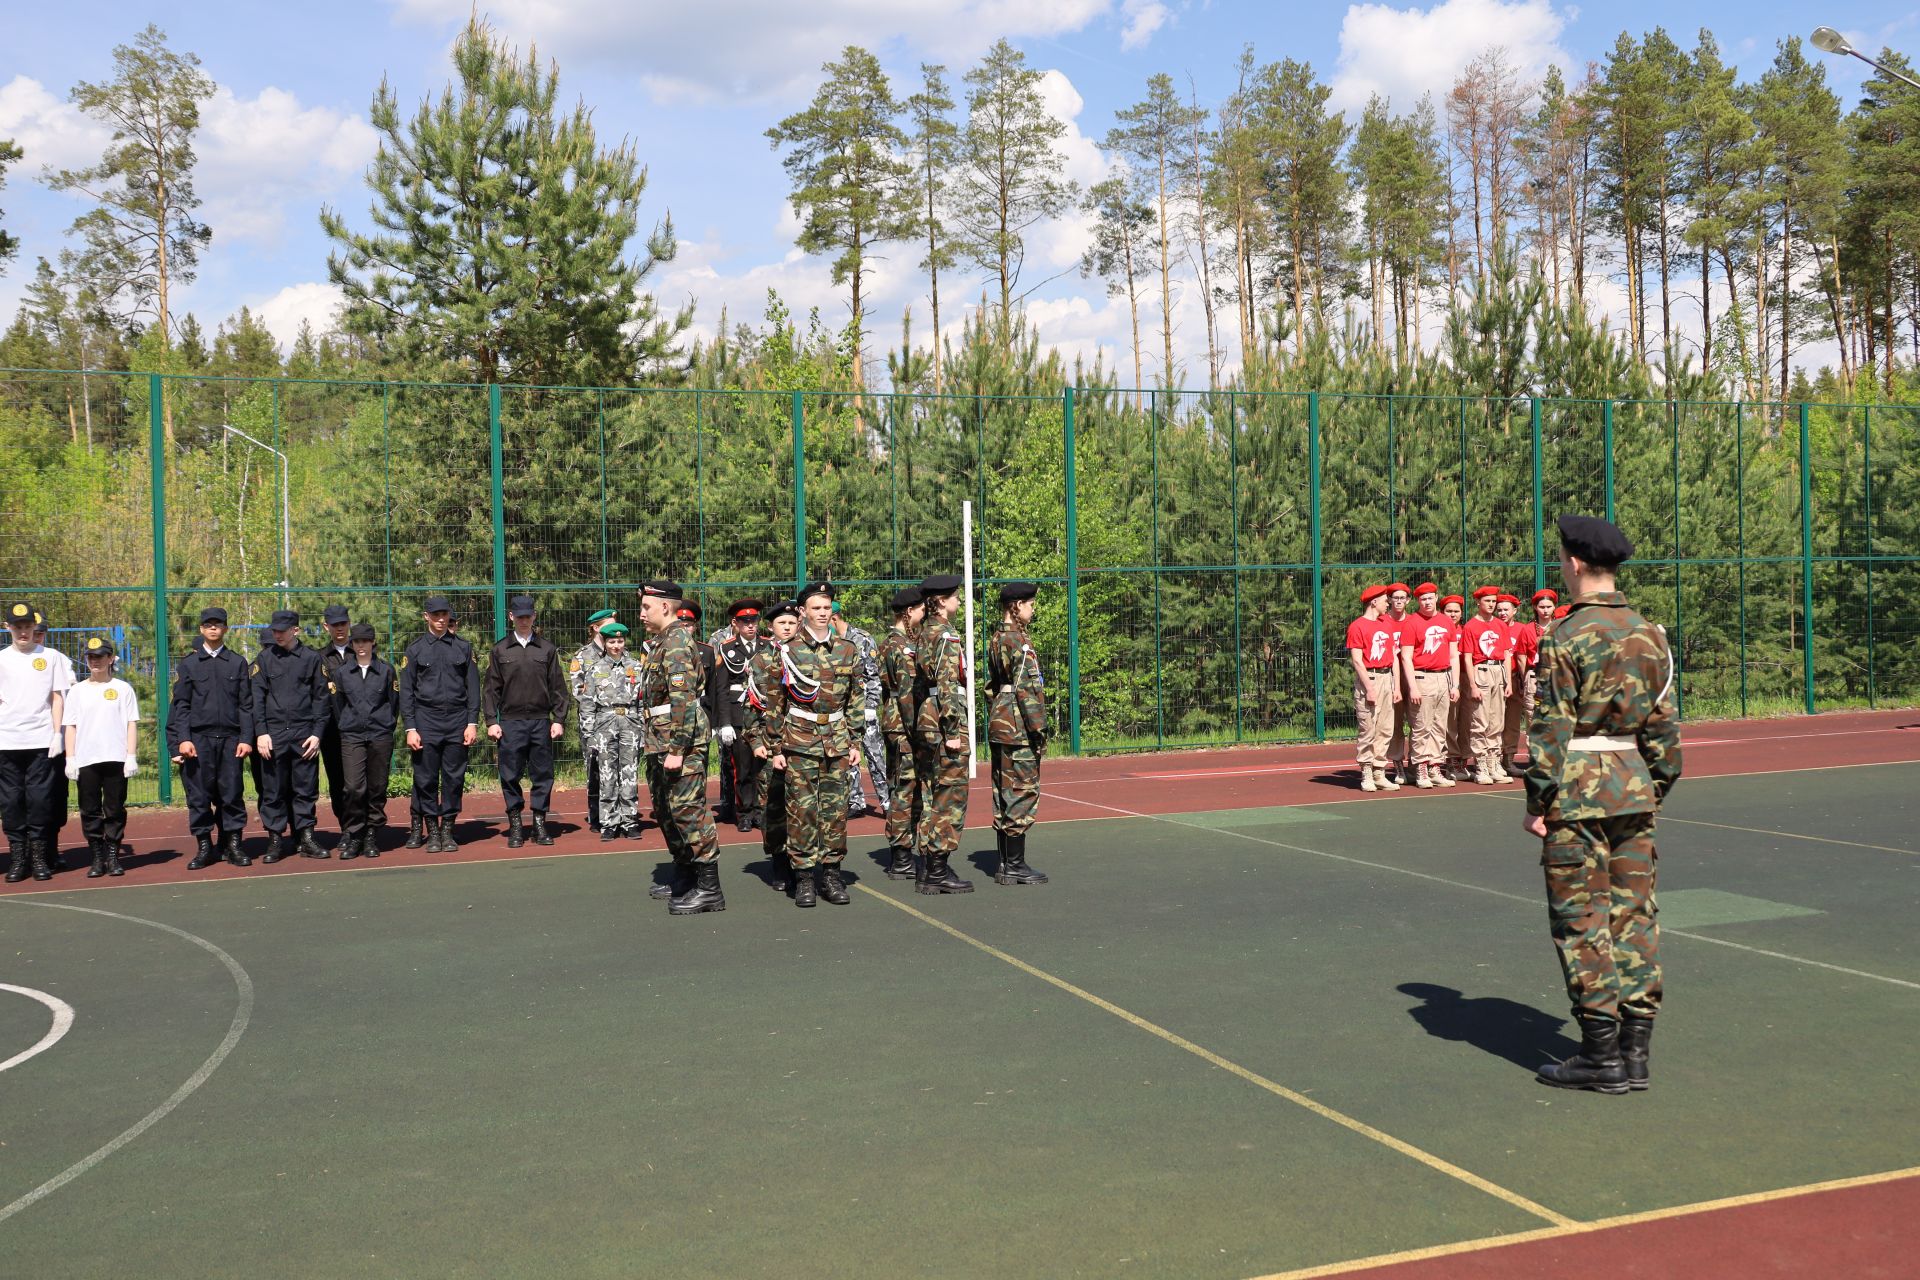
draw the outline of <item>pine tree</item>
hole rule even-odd
[[[1884,391],[1892,396],[1896,363],[1895,312],[1903,281],[1912,282],[1920,271],[1920,96],[1886,76],[1873,76],[1863,84],[1863,97],[1851,120],[1857,189],[1849,203],[1868,251],[1878,316],[1866,319],[1870,351],[1876,350]],[[1909,61],[1888,49],[1878,59],[1885,65],[1911,74]]]
[[[1342,114],[1325,110],[1332,89],[1317,80],[1310,65],[1289,60],[1263,68],[1255,87],[1253,116],[1267,147],[1267,198],[1280,246],[1280,270],[1292,274],[1288,298],[1293,308],[1296,349],[1304,346],[1307,324],[1307,298],[1311,292],[1318,313],[1322,299],[1327,247],[1338,240],[1346,222],[1346,179],[1338,161],[1350,130]]]
[[[1221,125],[1205,176],[1208,203],[1231,233],[1231,255],[1234,283],[1231,293],[1236,303],[1243,372],[1254,363],[1258,337],[1257,312],[1259,296],[1254,263],[1266,249],[1266,221],[1261,206],[1265,182],[1265,140],[1254,110],[1258,71],[1251,45],[1246,45],[1239,60],[1237,88],[1221,108]]]
[[[1094,185],[1087,193],[1083,208],[1094,217],[1093,242],[1082,258],[1081,275],[1105,279],[1110,296],[1125,296],[1129,303],[1132,343],[1134,390],[1144,387],[1139,314],[1139,283],[1149,268],[1148,258],[1156,240],[1154,209],[1142,196],[1135,175],[1124,170]]]
[[[0,189],[4,189],[6,170],[10,165],[22,159],[23,153],[12,139],[0,139]],[[6,262],[18,254],[19,240],[0,227],[0,274],[4,274]]]
[[[921,89],[907,100],[906,110],[913,127],[908,143],[913,165],[914,201],[917,224],[916,235],[924,237],[927,249],[919,264],[929,277],[932,328],[930,343],[932,383],[936,394],[942,389],[940,301],[939,286],[940,272],[953,266],[957,259],[945,223],[948,183],[958,157],[959,130],[950,116],[956,106],[946,83],[944,66],[921,64]]]
[[[1171,389],[1179,384],[1173,353],[1171,308],[1172,304],[1170,194],[1186,180],[1185,167],[1191,132],[1198,125],[1193,113],[1178,97],[1171,77],[1163,73],[1150,76],[1145,99],[1117,113],[1115,126],[1106,134],[1105,147],[1121,156],[1152,184],[1158,228],[1156,240],[1160,281],[1163,348],[1161,387]]]
[[[1735,365],[1744,365],[1746,341],[1734,261],[1746,243],[1741,224],[1740,196],[1745,178],[1739,159],[1753,136],[1753,125],[1735,90],[1736,70],[1723,63],[1713,33],[1702,27],[1690,63],[1680,144],[1692,214],[1683,237],[1700,255],[1703,370],[1711,372],[1714,365],[1714,325],[1711,278],[1715,258],[1722,269],[1729,297],[1731,330],[1735,338]]]

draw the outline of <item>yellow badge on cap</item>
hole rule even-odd
[[[102,694],[103,699],[107,701],[113,701],[117,700],[117,691],[111,688],[107,688]]]
[[[43,671],[47,670],[48,664],[45,658],[35,658],[32,664],[34,671]]]
[[[25,605],[15,605],[11,612],[13,617],[23,619],[29,617],[31,612]]]

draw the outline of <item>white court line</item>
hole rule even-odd
[[[1207,828],[1216,834],[1235,837],[1281,849],[1399,874],[1502,898],[1535,907],[1544,906],[1543,900],[1406,868],[1333,853],[1278,841],[1229,828]],[[1662,928],[1662,935],[1680,937],[1919,991],[1920,983],[1730,941],[1679,929]],[[1102,809],[1125,816],[1163,822],[1191,829],[1189,825],[1176,822],[1177,817],[1186,815],[1160,816],[1051,793],[1043,789],[1042,794],[1071,803]]]
[[[78,906],[35,901],[27,898],[13,897],[1,899],[14,905],[78,912],[139,924],[172,934],[208,951],[226,967],[236,986],[238,998],[236,1010],[225,1037],[198,1069],[171,1095],[139,1121],[95,1151],[27,1193],[0,1208],[0,1223],[29,1207],[93,1169],[170,1114],[205,1083],[234,1049],[249,1025],[255,997],[254,983],[247,972],[234,958],[212,942],[168,924],[114,912]]]
[[[0,991],[12,992],[32,999],[46,1006],[53,1014],[51,1028],[40,1040],[27,1049],[0,1063],[1,1073],[30,1059],[50,1048],[69,1032],[75,1019],[75,1012],[70,1005],[47,993],[30,988],[0,982]]]

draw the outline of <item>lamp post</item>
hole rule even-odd
[[[228,424],[223,424],[223,431],[240,438],[276,456],[280,462],[282,473],[281,495],[282,517],[282,579],[276,584],[281,590],[283,608],[288,606],[288,595],[290,587],[290,516],[288,458],[283,452]]]
[[[1853,56],[1868,64],[1884,75],[1914,89],[1920,89],[1920,81],[1901,72],[1892,69],[1854,48],[1839,31],[1831,27],[1819,26],[1811,33],[1811,41],[1818,48],[1826,52],[1840,56]]]

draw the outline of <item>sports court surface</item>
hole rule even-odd
[[[618,846],[573,829],[550,851],[489,840],[456,853],[192,872],[180,813],[137,815],[128,877],[8,886],[0,911],[0,1257],[11,1276],[1274,1276],[1515,1277],[1600,1268],[1611,1276],[1913,1276],[1920,1258],[1920,712],[1688,726],[1686,772],[1660,829],[1667,1002],[1647,1093],[1616,1098],[1540,1087],[1531,1068],[1577,1049],[1549,940],[1536,858],[1516,786],[1363,796],[1339,745],[1050,762],[1029,857],[1054,883],[1003,889],[973,866],[974,895],[926,898],[880,875],[880,823],[854,824],[852,906],[799,911],[768,885],[758,846],[723,828],[724,913],[672,920],[644,892],[663,867],[658,831]],[[470,796],[466,837],[499,808]],[[571,792],[559,812],[576,829],[582,797]]]

